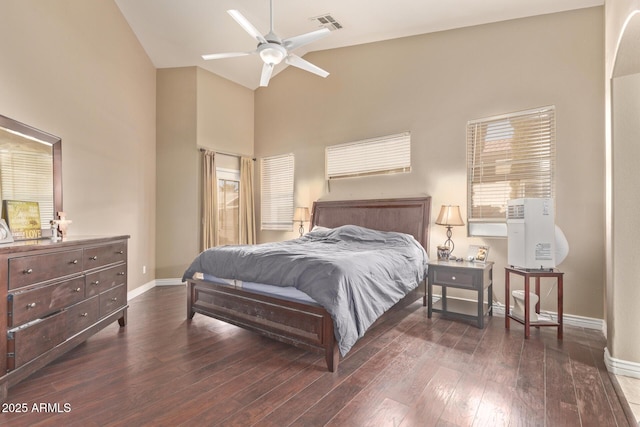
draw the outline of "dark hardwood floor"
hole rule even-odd
[[[394,311],[367,333],[341,362],[337,373],[328,373],[322,356],[282,344],[198,314],[191,322],[186,321],[186,290],[183,286],[157,287],[131,301],[127,326],[121,330],[115,323],[10,390],[6,408],[26,406],[26,413],[0,413],[0,425],[19,426],[179,426],[287,426],[507,426],[626,426],[628,421],[603,363],[604,338],[598,331],[566,326],[563,342],[555,339],[555,328],[532,330],[531,339],[524,341],[522,326],[514,323],[508,332],[504,327],[504,317],[491,318],[483,331],[469,324],[448,320],[436,314],[430,320],[420,300]]]

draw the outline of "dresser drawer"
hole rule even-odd
[[[9,317],[9,327],[14,327],[45,316],[84,299],[85,295],[85,282],[83,276],[70,280],[25,291],[20,291],[8,295],[8,309],[11,314]]]
[[[86,296],[89,297],[98,294],[107,290],[126,283],[127,277],[126,273],[127,271],[127,264],[124,264],[109,268],[92,273],[86,275]]]
[[[115,288],[109,290],[100,294],[99,299],[100,305],[100,309],[99,316],[103,317],[112,312],[126,305],[127,295],[127,289],[126,285],[122,285]]]
[[[8,367],[11,370],[19,367],[45,352],[53,348],[65,340],[66,312],[62,311],[49,317],[45,318],[27,326],[18,328],[8,331],[8,346],[9,348]]]
[[[474,288],[474,279],[475,275],[472,273],[459,270],[445,269],[438,269],[433,272],[434,284],[439,284],[437,283],[445,284],[451,286],[466,288]]]
[[[96,294],[96,296],[72,306],[67,309],[66,322],[66,328],[67,338],[71,337],[77,333],[89,327],[99,319],[99,298]]]
[[[67,251],[20,257],[9,259],[9,289],[14,289],[37,283],[75,274],[79,274],[83,270],[82,259],[82,250],[75,250],[71,251]]]
[[[110,264],[127,262],[127,246],[126,242],[117,242],[111,244],[85,248],[84,251],[84,269],[87,270],[103,267]]]

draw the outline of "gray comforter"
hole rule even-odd
[[[427,261],[426,251],[412,236],[400,233],[378,231],[351,225],[330,229],[318,227],[300,238],[282,242],[253,245],[227,246],[212,248],[201,253],[184,273],[183,282],[197,272],[223,278],[281,286],[292,286],[306,293],[329,312],[334,322],[334,332],[343,357],[377,318],[417,286],[426,277]]]

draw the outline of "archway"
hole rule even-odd
[[[640,333],[637,327],[640,322],[640,264],[638,260],[640,256],[640,191],[638,187],[638,167],[640,163],[640,13],[633,13],[628,19],[622,33],[618,47],[611,80],[611,170],[610,200],[611,206],[610,239],[612,255],[607,293],[607,352],[606,357],[609,370],[620,374],[640,378]]]

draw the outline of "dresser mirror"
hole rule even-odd
[[[61,142],[60,138],[4,116],[0,115],[0,199],[5,207],[5,201],[32,202],[37,202],[40,214],[40,223],[42,231],[41,237],[50,236],[50,221],[57,218],[57,212],[62,212]],[[13,235],[17,240],[33,238],[27,235],[23,237]],[[7,220],[5,209],[3,209],[3,218]]]

